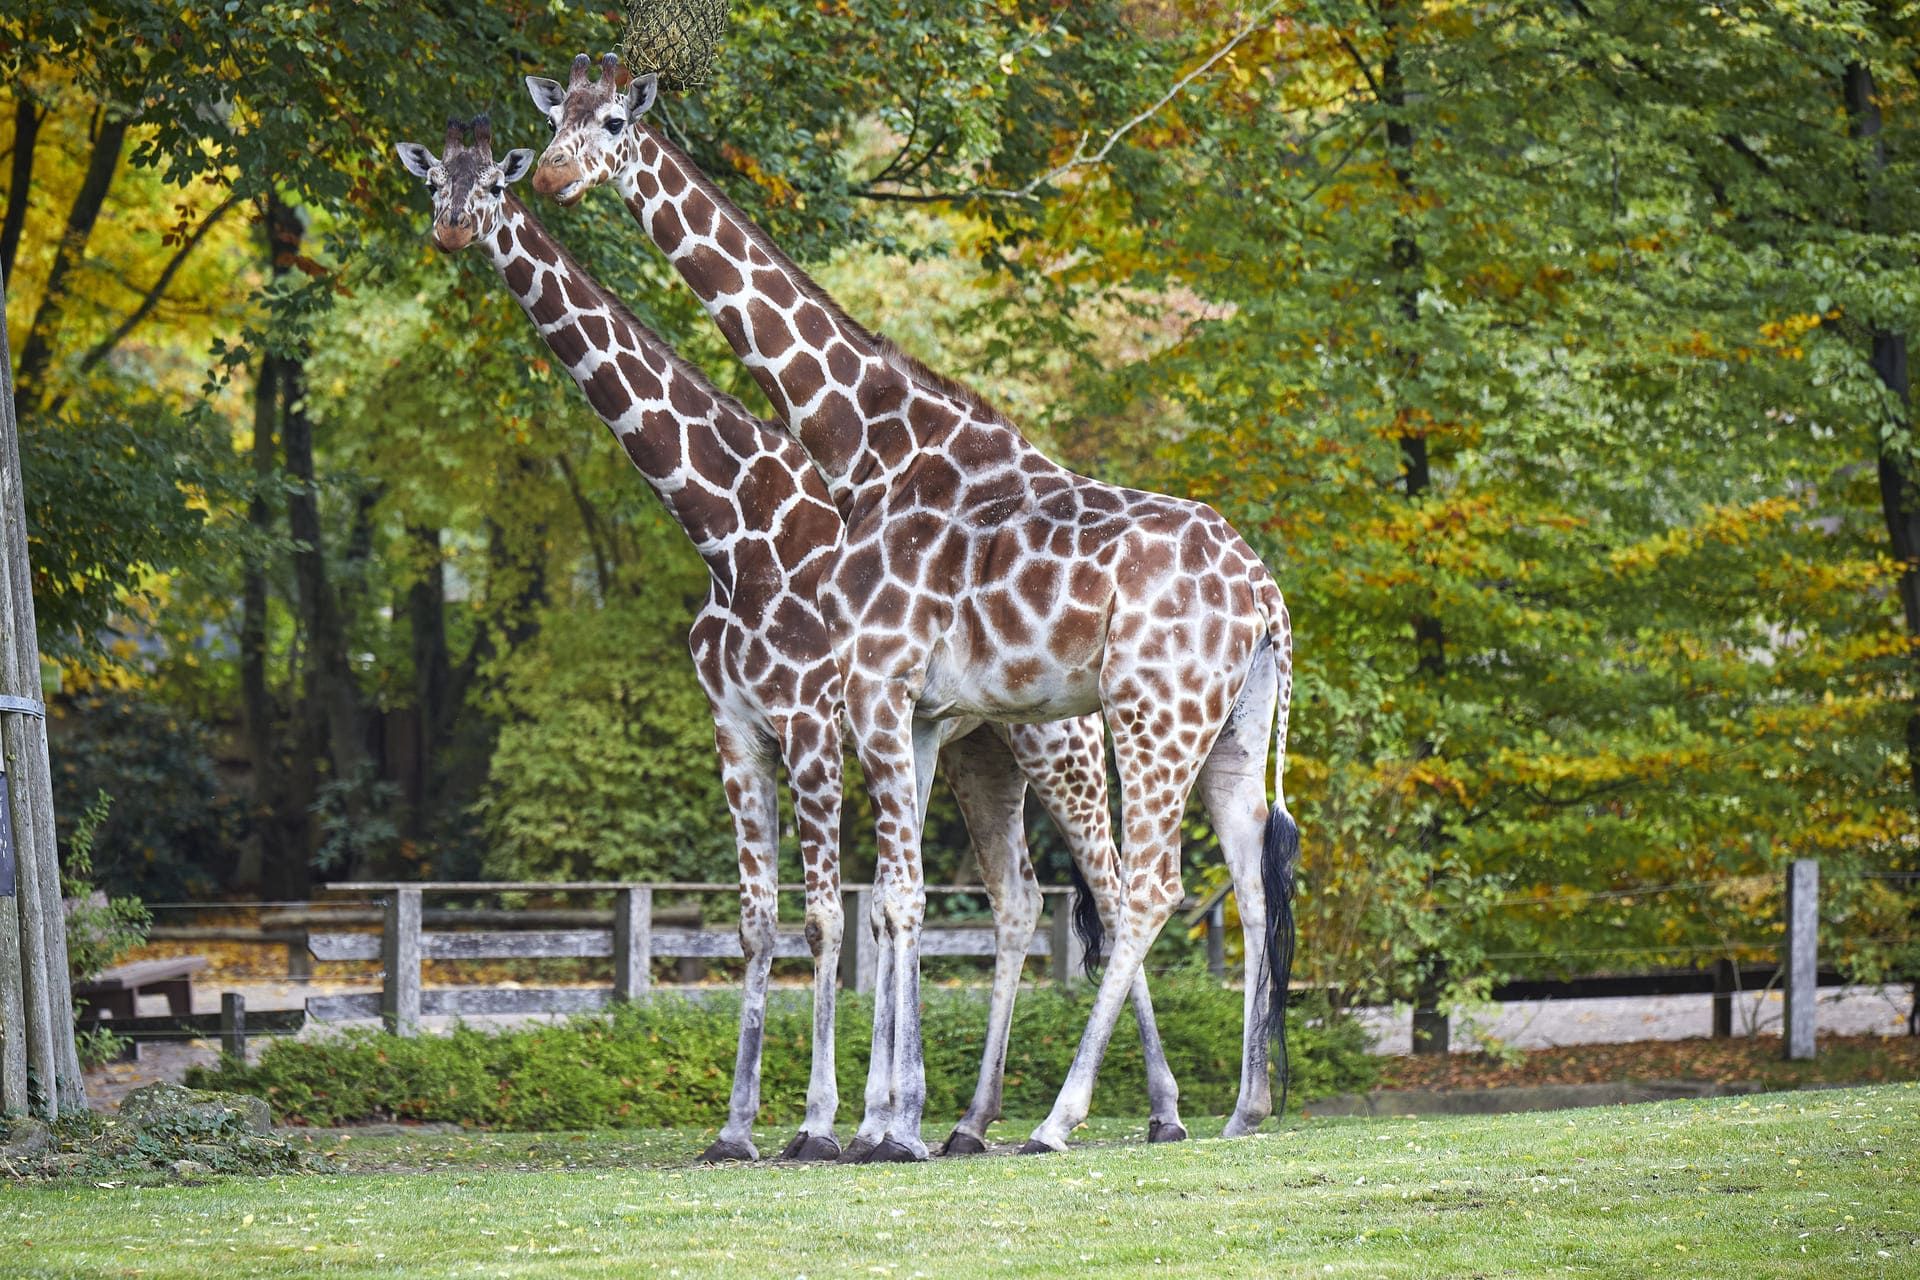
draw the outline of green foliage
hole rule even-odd
[[[242,1090],[266,1097],[282,1118],[320,1125],[379,1118],[452,1122],[501,1130],[663,1126],[714,1123],[727,1111],[739,1010],[734,1000],[687,1001],[665,997],[559,1025],[489,1033],[464,1026],[447,1035],[400,1039],[373,1032],[275,1043],[253,1067],[228,1061],[193,1078],[197,1086]],[[1237,1093],[1242,997],[1201,974],[1176,970],[1154,981],[1155,1007],[1184,1106],[1192,1114],[1224,1112]],[[1014,1115],[1041,1114],[1052,1101],[1085,1025],[1090,996],[1040,988],[1020,995],[1006,1070],[1006,1112]],[[924,1010],[929,1117],[959,1116],[975,1090],[986,1007],[976,993],[933,991]],[[1294,1100],[1365,1088],[1374,1079],[1362,1029],[1351,1023],[1296,1012],[1290,1024]],[[790,1122],[802,1115],[810,1057],[810,1015],[806,1000],[779,993],[768,1005],[760,1118],[769,1125]],[[1106,1059],[1094,1105],[1102,1115],[1145,1114],[1144,1076],[1137,1043],[1124,1023]],[[859,1099],[871,1034],[871,1001],[843,994],[836,1033],[841,1098]]]
[[[112,808],[111,798],[102,790],[73,822],[61,861],[62,896],[67,902],[67,944],[71,979],[76,982],[94,977],[115,963],[120,956],[144,943],[151,916],[139,899],[128,897],[107,898],[95,890],[93,859],[95,841]]]
[[[169,900],[215,891],[235,855],[235,817],[219,796],[207,728],[145,696],[119,692],[83,694],[55,701],[48,707],[56,818],[70,855],[83,840],[90,879],[111,896]],[[102,792],[121,798],[102,816],[95,806]]]
[[[506,660],[500,687],[502,725],[481,807],[490,843],[489,874],[516,879],[558,878],[664,880],[731,878],[732,832],[714,758],[711,715],[683,647],[642,602],[618,601],[603,609],[549,613],[536,641]]]

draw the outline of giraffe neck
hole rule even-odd
[[[886,342],[846,317],[800,269],[678,148],[646,122],[635,121],[618,178],[622,194],[635,220],[682,274],[786,424],[819,466],[843,514],[861,491],[919,449],[937,448],[965,414],[953,411],[954,394],[929,373],[922,376]],[[1009,438],[1000,442],[1009,458],[1030,447],[1002,421],[994,427]],[[910,412],[910,400],[939,402],[931,412]]]
[[[734,502],[714,497],[731,493],[756,451],[754,437],[765,430],[740,405],[710,385],[578,266],[526,207],[509,193],[500,221],[482,240],[499,274],[550,348],[698,550],[717,582],[733,583],[732,540],[742,524]]]

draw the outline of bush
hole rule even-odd
[[[738,1002],[730,998],[695,1001],[668,997],[550,1026],[490,1033],[464,1026],[447,1035],[403,1039],[363,1030],[319,1040],[278,1042],[251,1068],[230,1060],[189,1077],[194,1085],[263,1095],[285,1121],[325,1125],[371,1120],[433,1121],[511,1130],[710,1125],[725,1118],[737,1032]],[[1241,997],[1200,973],[1167,974],[1153,984],[1156,1009],[1186,1113],[1221,1113],[1231,1107],[1238,1085]],[[1005,1111],[1009,1116],[1037,1116],[1050,1108],[1084,1026],[1091,994],[1039,989],[1021,994],[1007,1064]],[[924,1018],[930,1132],[959,1116],[975,1089],[987,1005],[974,992],[930,992]],[[1348,1021],[1329,1023],[1298,1010],[1290,1021],[1293,1074],[1291,1101],[1368,1087],[1375,1075],[1362,1029]],[[767,1011],[761,1121],[769,1126],[796,1122],[803,1112],[810,1051],[810,1016],[806,997],[779,992]],[[871,1031],[871,1000],[847,994],[841,1001],[837,1048],[843,1128],[857,1120]],[[1101,1114],[1145,1116],[1146,1101],[1139,1045],[1125,1018],[1103,1067],[1094,1105]]]
[[[81,815],[101,791],[121,799],[93,834],[92,858],[97,886],[112,895],[167,901],[212,895],[221,888],[234,862],[236,816],[221,798],[211,753],[211,734],[203,725],[160,704],[125,693],[89,693],[54,701],[48,708],[56,819],[63,845],[70,843]]]

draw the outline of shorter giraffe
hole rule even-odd
[[[842,928],[838,858],[842,684],[817,594],[840,545],[841,525],[817,472],[790,434],[758,421],[704,379],[575,263],[508,188],[530,168],[531,153],[521,149],[493,162],[490,128],[482,116],[468,144],[459,121],[450,122],[441,158],[412,142],[398,148],[404,167],[426,182],[434,197],[434,242],[447,251],[479,243],[538,330],[710,568],[711,586],[689,636],[695,664],[715,717],[716,741],[739,850],[742,947],[748,962],[739,1047],[728,1121],[706,1159],[756,1159],[750,1131],[759,1103],[765,1000],[774,948],[777,835],[776,769],[785,766],[793,794],[806,886],[806,933],[815,964],[813,1054],[806,1118],[783,1157],[816,1160],[841,1154],[831,1129],[838,1104],[834,1067],[834,985]],[[1095,898],[1117,902],[1120,891],[1105,790],[1104,742],[1097,717],[976,732],[979,720],[945,722],[942,759],[972,836],[997,924],[994,992],[979,1087],[947,1146],[951,1154],[982,1150],[985,1126],[997,1118],[1012,1002],[1041,903],[1024,838],[1023,805],[1028,778],[1062,831]],[[1141,989],[1135,1007],[1149,1064],[1150,1130],[1164,1141],[1182,1138],[1175,1086]]]

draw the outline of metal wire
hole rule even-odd
[[[629,0],[627,22],[619,47],[623,63],[632,74],[656,73],[662,88],[681,92],[707,83],[728,23],[728,0]]]

